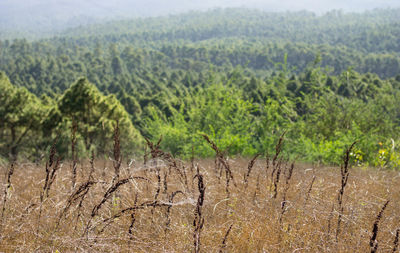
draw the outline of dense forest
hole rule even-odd
[[[117,121],[120,127],[122,149],[125,158],[143,155],[145,138],[155,142],[162,136],[161,147],[176,157],[187,158],[193,155],[204,157],[213,156],[213,151],[200,135],[207,134],[226,154],[248,156],[258,153],[272,153],[277,139],[285,133],[287,156],[310,162],[335,164],[340,161],[345,147],[358,140],[351,158],[358,164],[400,169],[399,141],[400,136],[400,9],[375,10],[357,14],[332,11],[322,15],[306,12],[270,13],[245,9],[218,9],[205,12],[193,12],[174,16],[117,21],[69,29],[52,37],[29,41],[25,39],[0,40],[0,160],[19,159],[39,160],[56,139],[60,155],[71,157],[71,141],[76,142],[80,157],[89,156],[92,151],[107,157],[112,150],[113,130]]]

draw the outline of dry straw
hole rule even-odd
[[[99,161],[105,169],[97,169],[93,152],[86,166],[81,160],[82,176],[76,177],[75,187],[71,192],[71,170],[61,170],[61,160],[57,155],[54,141],[43,174],[43,168],[28,168],[24,165],[15,164],[6,170],[2,211],[2,234],[0,251],[59,252],[81,251],[86,252],[232,252],[350,252],[383,251],[398,252],[399,234],[398,224],[389,221],[399,220],[400,212],[396,204],[387,211],[387,201],[374,220],[368,222],[374,202],[388,198],[394,203],[400,202],[396,179],[398,172],[352,169],[353,182],[349,179],[351,147],[346,150],[340,172],[340,181],[333,169],[322,167],[315,169],[311,175],[303,172],[303,164],[289,163],[282,158],[284,140],[282,135],[275,148],[275,154],[267,157],[265,170],[254,169],[259,155],[248,160],[236,159],[228,160],[227,156],[208,137],[202,136],[217,154],[214,161],[205,160],[182,162],[161,149],[161,139],[156,143],[148,142],[150,159],[143,167],[125,168],[121,162],[118,131],[114,131],[114,156],[112,161]],[[227,181],[221,184],[214,171],[217,165]],[[331,232],[331,221],[336,222],[338,218],[337,241]],[[232,187],[233,174],[242,176],[242,183]],[[118,193],[119,199],[112,205],[107,205]]]

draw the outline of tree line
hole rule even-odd
[[[188,157],[193,154],[203,157],[212,156],[212,151],[199,135],[206,134],[230,155],[249,155],[272,152],[277,138],[284,132],[291,145],[287,145],[287,154],[308,161],[328,163],[338,163],[344,147],[359,139],[353,158],[359,162],[382,166],[400,167],[398,148],[400,121],[400,69],[399,58],[394,37],[398,30],[397,12],[392,10],[378,10],[361,14],[328,13],[323,16],[316,16],[307,12],[284,14],[267,14],[262,12],[234,9],[141,20],[116,22],[72,30],[59,37],[34,41],[20,40],[0,41],[0,115],[3,120],[0,124],[0,152],[2,159],[12,159],[19,156],[28,159],[38,159],[56,138],[60,153],[67,157],[71,155],[70,140],[74,130],[81,157],[87,156],[92,152],[107,156],[111,149],[113,130],[117,121],[120,125],[125,156],[136,156],[143,153],[143,139],[155,140],[163,135],[162,147],[176,156]],[[297,31],[300,25],[305,25],[303,39]],[[249,26],[239,25],[237,18]],[[200,38],[208,30],[210,35]]]

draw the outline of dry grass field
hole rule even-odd
[[[5,176],[2,181],[0,252],[255,252],[398,252],[398,236],[400,224],[400,172],[353,168],[345,164],[341,167],[316,167],[283,162],[279,157],[279,153],[269,159],[258,157],[250,161],[245,159],[228,159],[218,152],[215,160],[195,160],[182,162],[159,150],[156,144],[150,143],[151,155],[146,162],[122,162],[119,152],[114,152],[115,160],[68,162],[59,161],[54,151],[45,165],[23,164],[2,167],[1,171]]]

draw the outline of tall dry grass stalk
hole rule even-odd
[[[42,212],[42,207],[44,202],[49,196],[50,189],[56,178],[56,174],[57,172],[60,168],[60,163],[61,159],[58,155],[57,157],[56,144],[59,138],[56,138],[52,145],[50,149],[50,152],[48,160],[46,163],[45,168],[45,179],[42,191],[40,193],[40,207],[39,211],[37,227],[37,231],[41,230],[40,229],[40,225]]]
[[[78,201],[80,202],[79,203],[77,219],[79,219],[80,213],[80,209],[83,203],[84,197],[88,194],[89,190],[96,182],[88,180],[77,187],[68,198],[64,207],[59,216],[57,221],[56,222],[56,226],[55,230],[57,230],[63,217],[65,216],[73,204],[74,204]]]
[[[94,178],[93,174],[95,173],[95,168],[94,163],[95,157],[93,149],[91,153],[90,164],[90,169],[89,174],[86,181],[78,188],[79,190],[72,193],[71,196],[76,196],[76,198],[74,197],[70,197],[69,199],[73,200],[72,203],[75,199],[80,201],[77,208],[77,212],[75,224],[74,231],[76,231],[78,224],[79,219],[81,218],[83,205],[85,198],[89,192],[90,187],[95,184]]]
[[[77,124],[75,120],[73,119],[72,118],[71,137],[71,151],[72,161],[71,165],[72,177],[72,189],[76,188],[75,187],[77,174],[77,163],[76,144],[77,140],[76,136],[77,128]]]
[[[117,191],[119,187],[129,182],[130,178],[125,178],[117,181],[113,180],[113,182],[109,188],[108,188],[104,194],[103,198],[100,201],[100,202],[95,205],[92,210],[83,235],[88,235],[89,231],[91,228],[92,221],[95,216],[97,216],[99,211],[101,208],[106,202],[108,200],[112,197],[113,193]]]
[[[379,225],[380,221],[382,218],[383,213],[389,203],[389,200],[387,200],[381,209],[377,216],[373,225],[372,235],[370,239],[370,243],[369,244],[371,248],[371,253],[375,253],[377,251],[378,247],[378,243],[377,238],[379,229]]]
[[[274,166],[275,166],[278,160],[280,154],[281,154],[283,147],[284,139],[286,132],[286,130],[280,137],[278,140],[278,141],[275,147],[275,154],[272,160],[273,167]]]
[[[130,225],[128,231],[128,232],[130,236],[130,241],[134,240],[133,239],[133,230],[136,219],[136,210],[138,209],[133,209],[130,215],[131,221],[130,220]],[[136,192],[134,202],[134,206],[137,206],[138,199],[138,195]]]
[[[194,230],[193,234],[194,244],[194,251],[195,253],[199,253],[200,252],[201,244],[201,232],[203,228],[204,224],[204,220],[203,209],[205,194],[205,188],[203,180],[203,175],[199,173],[199,168],[197,168],[197,173],[196,177],[198,181],[198,187],[199,195],[197,201],[194,217],[193,224]]]
[[[393,253],[397,252],[399,244],[399,239],[400,229],[396,229],[396,233],[395,238],[393,243],[393,247],[392,252]]]
[[[273,180],[273,194],[272,196],[274,199],[277,198],[278,192],[278,187],[280,179],[281,171],[282,161],[280,161],[274,165],[273,170],[271,176],[271,180]]]
[[[231,225],[230,226],[225,234],[225,235],[222,242],[219,252],[222,253],[226,247],[227,240],[230,232],[233,226],[233,224]]]
[[[339,236],[339,235],[341,231],[341,226],[342,218],[344,210],[343,201],[344,191],[348,181],[349,176],[350,160],[350,154],[352,150],[356,143],[357,142],[353,142],[347,150],[346,150],[342,165],[341,166],[341,186],[339,190],[337,198],[338,202],[338,207],[339,209],[336,233],[336,234],[335,238],[337,243]]]
[[[277,198],[278,192],[278,187],[280,179],[281,172],[283,164],[283,158],[281,157],[281,153],[283,149],[284,139],[286,132],[284,132],[280,137],[275,147],[275,154],[272,160],[272,165],[271,180],[270,189],[272,189],[272,198]],[[266,159],[267,165],[267,169],[268,171],[270,164],[269,166],[270,159],[269,161],[269,157],[267,154],[267,161]]]
[[[170,216],[171,210],[172,207],[174,202],[174,198],[179,194],[186,195],[181,191],[179,190],[174,192],[169,196],[168,194],[168,199],[170,204],[172,204],[167,207],[166,216],[165,233],[170,229],[171,220]]]
[[[144,166],[136,162],[133,168],[120,163],[118,180],[116,180],[115,160],[95,160],[94,153],[89,161],[81,160],[79,166],[85,169],[77,176],[75,189],[71,192],[71,170],[60,170],[60,161],[53,146],[48,158],[45,175],[43,169],[32,164],[15,164],[13,174],[9,172],[9,168],[1,168],[4,172],[12,175],[1,178],[5,188],[12,183],[12,187],[8,189],[6,204],[2,206],[4,215],[0,245],[0,252],[200,252],[367,252],[375,249],[386,252],[398,252],[399,231],[397,222],[400,215],[398,204],[383,208],[376,217],[376,203],[389,198],[393,204],[400,202],[400,187],[398,183],[399,172],[353,168],[349,177],[349,163],[342,166],[344,181],[338,179],[335,169],[323,167],[314,168],[312,174],[308,173],[310,167],[300,163],[292,164],[282,159],[283,137],[274,154],[266,159],[266,167],[256,159],[235,158],[228,161],[232,175],[243,175],[243,181],[234,187],[229,186],[229,198],[227,198],[226,183],[220,183],[215,173],[215,160],[180,161],[161,150],[160,143],[150,143],[148,160]],[[343,208],[339,239],[336,243],[330,235],[330,220],[336,221],[338,213],[338,196],[341,191]],[[230,178],[224,165],[218,162],[222,172]],[[227,161],[226,154],[217,148],[223,155],[223,159]],[[112,198],[118,191],[118,201]],[[69,168],[73,161],[65,162]]]
[[[115,173],[115,180],[118,181],[120,174],[120,169],[122,161],[122,159],[120,147],[120,136],[119,123],[117,120],[116,123],[114,130],[114,147],[113,152],[114,156],[113,165]]]
[[[316,177],[314,174],[313,177],[307,191],[306,196],[304,203],[304,207],[306,205],[310,197],[311,192],[315,181]]]
[[[188,183],[186,175],[184,169],[182,165],[180,166],[179,162],[169,153],[168,152],[164,152],[160,147],[162,139],[161,135],[159,139],[156,143],[151,142],[149,139],[145,138],[147,145],[147,146],[150,150],[150,154],[152,159],[156,162],[156,159],[160,159],[168,163],[169,169],[169,170],[174,169],[178,174],[180,180],[188,187]]]
[[[225,157],[224,152],[220,150],[217,146],[207,135],[203,134],[202,133],[202,137],[210,144],[211,148],[215,151],[216,155],[215,161],[216,167],[220,168],[220,164],[222,166],[225,171],[226,186],[225,189],[228,200],[230,197],[230,183],[232,179],[233,184],[236,186],[232,171],[231,172],[230,166],[227,159]]]
[[[11,178],[14,173],[14,162],[12,162],[9,168],[6,173],[6,182],[4,190],[3,204],[2,207],[1,217],[0,230],[0,234],[1,232],[2,227],[4,220],[4,216],[6,208],[6,204],[9,193],[9,191],[12,185],[11,184]]]
[[[250,172],[251,174],[252,168],[253,168],[257,158],[261,155],[260,154],[256,154],[250,161],[247,168],[247,172],[244,176],[244,182],[246,186],[247,189],[248,183],[248,179],[250,176]]]
[[[281,213],[279,217],[279,223],[282,224],[282,220],[284,215],[286,211],[287,203],[287,195],[290,185],[290,180],[291,180],[294,168],[294,161],[286,171],[286,176],[285,185],[283,190],[281,206]]]

